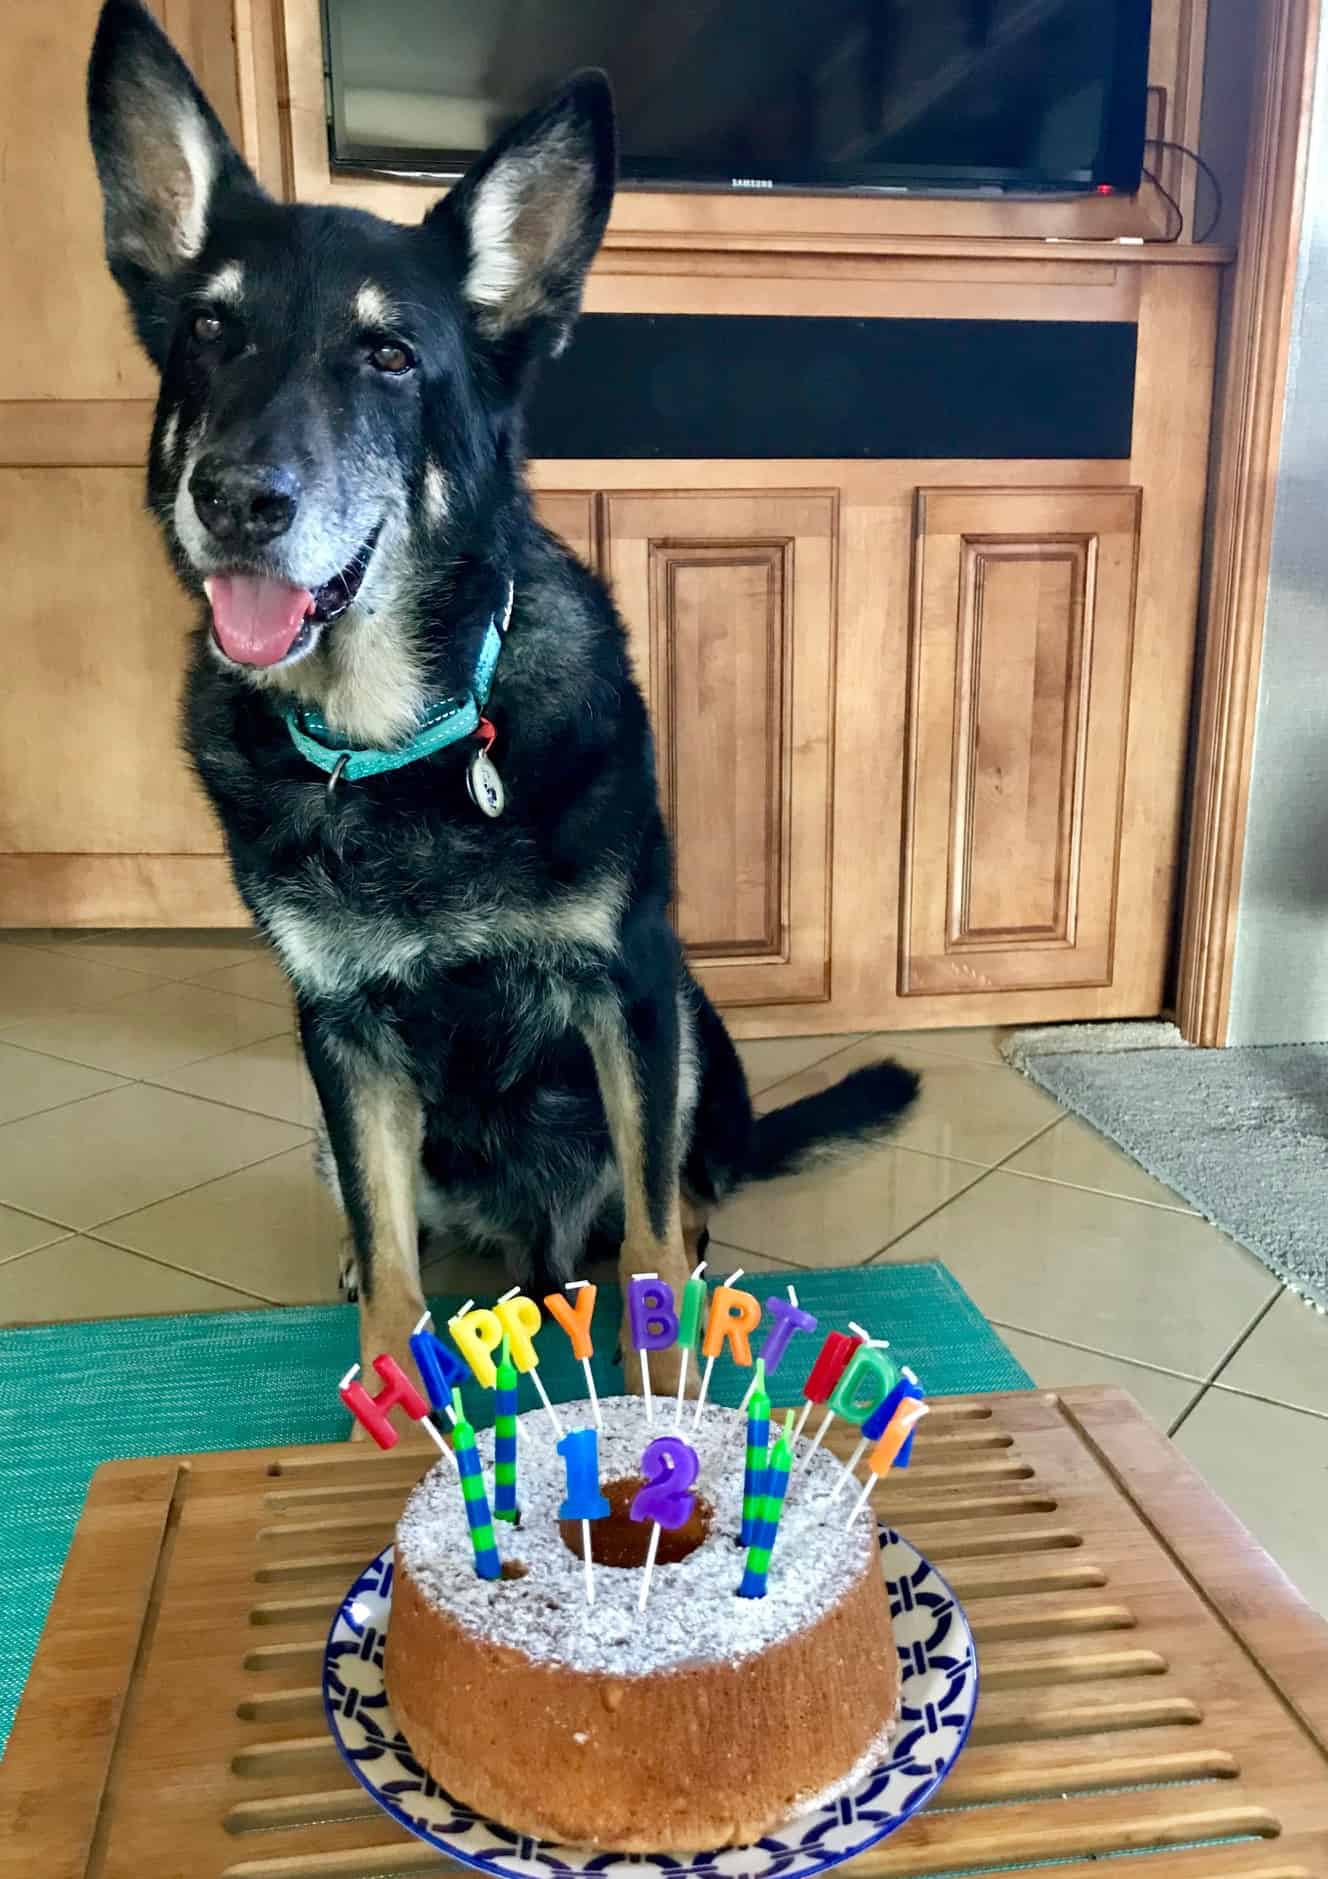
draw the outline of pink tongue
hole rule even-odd
[[[207,584],[215,635],[223,651],[234,661],[252,666],[269,667],[283,658],[294,643],[304,619],[314,604],[310,591],[269,577],[236,574],[214,576]]]

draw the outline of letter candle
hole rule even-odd
[[[884,1341],[870,1340],[863,1343],[855,1352],[831,1394],[826,1414],[799,1468],[804,1469],[819,1446],[834,1417],[838,1416],[855,1426],[860,1426],[870,1412],[880,1404],[899,1380],[899,1368],[886,1353]],[[863,1402],[858,1399],[864,1382],[869,1383],[875,1392],[872,1401]],[[853,1326],[856,1332],[862,1327]]]
[[[453,1407],[456,1413],[453,1438],[462,1491],[477,1575],[487,1580],[497,1580],[501,1575],[501,1564],[473,1428],[465,1416],[460,1391],[453,1392]]]
[[[644,1612],[647,1603],[662,1528],[673,1530],[684,1525],[691,1515],[695,1504],[694,1486],[701,1465],[695,1451],[682,1437],[662,1436],[652,1440],[643,1453],[641,1467],[644,1483],[633,1499],[630,1510],[632,1521],[653,1521],[638,1606]]]
[[[602,1416],[592,1369],[593,1347],[591,1328],[598,1287],[590,1281],[579,1279],[567,1282],[566,1291],[579,1293],[574,1305],[559,1293],[546,1296],[543,1301],[545,1307],[569,1338],[574,1356],[581,1362],[596,1425],[602,1427]]]
[[[756,1362],[752,1386],[747,1395],[746,1454],[740,1544],[750,1547],[761,1516],[769,1458],[771,1402],[765,1387],[765,1367],[763,1358]]]
[[[747,1598],[763,1598],[767,1593],[770,1564],[793,1462],[791,1434],[794,1417],[790,1409],[786,1415],[783,1429],[771,1452],[760,1518],[755,1526],[737,1596]]]
[[[847,1484],[856,1482],[856,1469],[868,1446],[882,1436],[903,1400],[922,1400],[924,1393],[912,1368],[904,1367],[895,1386],[862,1424],[860,1441],[830,1497],[832,1502],[838,1500]],[[896,1459],[896,1466],[907,1467],[911,1458],[912,1438],[911,1433]]]
[[[693,1424],[694,1428],[699,1425],[716,1359],[727,1340],[734,1361],[748,1369],[753,1361],[749,1334],[761,1321],[761,1305],[753,1295],[736,1290],[736,1281],[744,1274],[740,1269],[718,1286],[711,1301],[706,1331],[701,1346],[706,1363]]]
[[[542,1323],[542,1315],[537,1304],[513,1287],[498,1300],[495,1310],[502,1329],[510,1336],[513,1361],[518,1371],[529,1375],[559,1439],[565,1431],[538,1373],[538,1358],[532,1339]]]
[[[800,1308],[795,1287],[790,1284],[787,1288],[787,1303],[774,1295],[765,1301],[765,1312],[773,1321],[762,1347],[761,1355],[767,1377],[772,1376],[778,1368],[795,1333],[816,1331],[818,1320]],[[756,1386],[754,1377],[739,1407],[740,1411],[746,1408],[748,1400]]]
[[[633,1345],[640,1357],[647,1421],[653,1425],[654,1414],[649,1363],[649,1352],[671,1348],[677,1337],[679,1322],[675,1309],[672,1288],[655,1273],[643,1273],[634,1276],[628,1283],[627,1294],[628,1316]]]
[[[675,1415],[675,1428],[680,1426],[690,1354],[700,1343],[703,1322],[707,1312],[708,1290],[704,1277],[706,1262],[700,1261],[684,1285],[679,1306],[678,1344],[682,1351]]]
[[[876,1481],[885,1476],[912,1435],[916,1423],[930,1411],[926,1401],[907,1399],[901,1402],[885,1431],[868,1455],[869,1476],[849,1515],[846,1527],[851,1527],[865,1507]]]
[[[854,1353],[865,1340],[865,1333],[861,1337],[830,1331],[803,1387],[805,1402],[794,1431],[793,1439],[795,1450],[813,1405],[826,1403],[833,1389]]]
[[[505,1337],[496,1376],[494,1475],[495,1486],[494,1513],[496,1519],[516,1525],[519,1515],[516,1489],[517,1473],[517,1405],[518,1372],[511,1361],[510,1339]]]
[[[556,1449],[565,1461],[567,1495],[560,1507],[559,1518],[565,1521],[580,1520],[587,1604],[594,1605],[595,1591],[590,1523],[611,1514],[610,1502],[602,1495],[599,1482],[597,1430],[586,1428],[571,1431],[560,1439]]]
[[[440,1451],[455,1463],[454,1453],[429,1418],[429,1406],[390,1354],[380,1354],[373,1359],[373,1367],[385,1387],[372,1397],[356,1377],[361,1365],[353,1364],[340,1381],[339,1392],[342,1401],[381,1450],[389,1450],[398,1444],[399,1434],[390,1419],[391,1411],[400,1406],[412,1420],[421,1424]]]
[[[427,1326],[431,1326],[432,1314],[426,1310],[417,1323],[409,1341],[410,1350],[427,1390],[433,1414],[444,1414],[450,1422],[456,1420],[451,1404],[451,1393],[468,1375],[467,1366],[455,1353],[447,1348]]]

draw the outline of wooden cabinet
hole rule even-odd
[[[1136,336],[1129,455],[1102,460],[632,460],[543,462],[532,469],[542,517],[613,584],[657,732],[661,790],[677,853],[676,920],[698,973],[741,1035],[1150,1015],[1162,1008],[1175,891],[1202,525],[1219,254],[1186,248],[939,238],[911,226],[937,206],[797,199],[628,194],[588,286],[587,307],[603,313],[946,321],[980,335],[983,322],[1087,322]],[[0,549],[5,565],[7,683],[0,697],[0,925],[222,925],[243,920],[213,823],[176,747],[187,609],[140,503],[153,385],[101,256],[100,209],[83,120],[84,67],[98,0],[72,0],[55,11],[12,6],[0,16],[0,91],[9,99],[7,161],[1,168]],[[431,193],[410,182],[327,176],[318,0],[152,0],[267,185],[416,219]],[[1087,206],[1018,205],[1019,225],[1067,215],[1077,226]]]
[[[1110,985],[1123,795],[1140,502],[1137,489],[931,489],[917,492],[899,986],[902,996]]]
[[[619,493],[604,498],[604,565],[631,633],[636,664],[656,728],[661,799],[676,842],[677,928],[710,994],[729,1006],[824,999],[829,995],[829,835],[836,503],[835,492],[761,489],[710,494]]]

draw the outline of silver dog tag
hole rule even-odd
[[[485,750],[476,752],[467,768],[466,781],[468,792],[475,806],[488,818],[495,819],[501,816],[505,807],[505,793],[500,775]]]

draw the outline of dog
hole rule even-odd
[[[917,1093],[913,1073],[888,1061],[859,1070],[836,1086],[754,1120],[743,1069],[720,1017],[689,971],[671,924],[672,860],[658,799],[651,731],[610,593],[534,516],[523,472],[522,414],[536,369],[566,346],[615,192],[615,128],[607,79],[587,71],[505,132],[415,228],[347,209],[277,203],[258,185],[166,36],[136,0],[106,0],[88,71],[90,134],[103,196],[107,259],[161,383],[149,449],[146,498],[198,618],[184,694],[184,743],[221,824],[237,890],[289,975],[349,1237],[343,1279],[360,1304],[362,1356],[404,1351],[421,1312],[420,1236],[493,1257],[538,1297],[612,1246],[624,1276],[644,1270],[680,1286],[705,1243],[709,1210],[744,1185],[887,1133]]]

